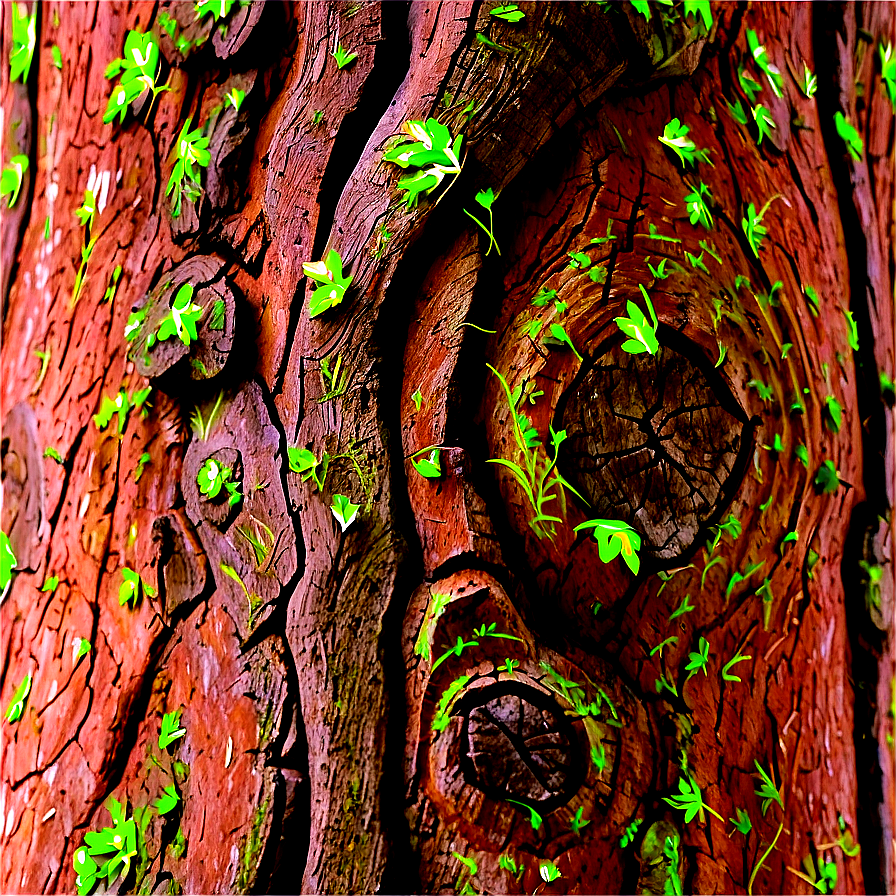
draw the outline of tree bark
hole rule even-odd
[[[846,892],[894,891],[894,399],[894,118],[877,48],[895,42],[892,4],[712,4],[712,26],[680,4],[520,3],[525,19],[506,23],[479,2],[319,3],[237,3],[220,26],[185,2],[41,4],[36,47],[28,83],[10,82],[11,5],[3,4],[4,161],[21,152],[31,161],[16,206],[2,209],[2,524],[17,562],[3,606],[2,708],[29,672],[34,680],[20,719],[2,724],[2,892],[67,892],[77,888],[73,861],[88,832],[110,826],[110,795],[138,822],[137,850],[114,892],[511,893],[815,892],[825,872]],[[462,171],[411,207],[396,184],[403,171],[383,160],[407,121],[434,117],[462,138]],[[112,87],[103,74],[133,28],[157,35],[166,90],[112,125],[101,122]],[[174,215],[166,190],[186,123],[210,137],[201,193]],[[311,319],[307,307],[316,285],[302,269],[337,250],[352,281],[341,304]],[[581,524],[599,518],[633,527],[641,566],[610,558]],[[202,312],[195,341],[155,338],[183,285]],[[540,521],[520,477],[494,459],[544,468],[557,454]],[[655,308],[657,349],[631,353],[617,321]],[[229,468],[240,498],[208,497],[199,486],[209,460]],[[705,157],[689,164],[657,139],[676,118]],[[148,404],[99,425],[103,400],[149,387]],[[309,477],[289,465],[293,447],[331,458]],[[492,188],[495,245],[469,218],[492,219],[473,196]],[[74,215],[89,187],[99,200],[89,238]],[[749,41],[752,31],[783,78],[779,97]],[[863,147],[853,156],[833,123],[838,111],[855,126]],[[148,585],[132,603],[119,603],[125,567]],[[707,186],[707,222],[689,220],[689,193]],[[179,711],[183,736],[159,745],[163,715]],[[338,494],[360,506],[344,530],[330,507]],[[696,786],[703,808],[691,819],[672,804]],[[172,812],[147,811],[171,784],[181,799]],[[96,237],[82,289],[74,289],[86,239]],[[761,103],[775,124],[763,137],[749,111]],[[758,242],[741,223],[767,205]],[[422,477],[417,466],[436,449],[439,476]],[[758,763],[777,790],[763,808]],[[800,90],[805,66],[819,78],[814,98]],[[122,335],[134,312],[143,322],[132,342]],[[358,57],[337,68],[337,44]]]

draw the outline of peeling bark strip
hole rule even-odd
[[[140,2],[40,5],[30,77],[11,83],[12,6],[2,6],[4,159],[23,153],[30,161],[16,206],[2,209],[2,527],[17,561],[2,607],[2,709],[31,674],[22,716],[3,723],[0,890],[14,894],[94,889],[80,847],[113,824],[111,796],[134,821],[134,849],[113,892],[833,892],[893,891],[894,583],[894,118],[881,57],[896,39],[892,5],[519,3],[523,18],[474,2],[218,4]],[[389,150],[412,141],[403,125],[433,118],[461,137],[460,168],[412,205]],[[158,96],[139,100],[120,125],[101,123],[112,87],[103,74],[134,29],[159,41]],[[334,251],[351,281],[340,303],[311,320],[306,265]],[[176,214],[167,191],[186,126],[207,136],[209,157]],[[856,128],[852,154],[833,121],[838,111]],[[74,216],[90,188],[97,208],[88,227]],[[339,522],[338,495],[359,507],[350,524]],[[338,68],[337,47],[356,58]]]

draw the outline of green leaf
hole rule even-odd
[[[439,732],[444,731],[448,727],[450,720],[449,714],[451,707],[459,694],[470,680],[470,676],[462,675],[450,684],[448,688],[443,692],[440,698],[433,718],[432,727],[434,731]]]
[[[688,612],[692,612],[695,608],[695,605],[690,604],[690,595],[686,594],[683,600],[679,606],[669,617],[670,622]]]
[[[435,448],[429,453],[428,457],[411,459],[412,464],[417,471],[422,477],[434,479],[438,478],[442,475],[442,471],[440,463],[439,448]]]
[[[751,660],[752,656],[746,655],[742,655],[738,653],[730,660],[725,665],[722,670],[722,678],[726,681],[741,682],[741,678],[731,673],[730,670],[738,663]]]
[[[631,5],[636,12],[644,16],[645,20],[649,22],[651,14],[648,1],[649,0],[631,0]]]
[[[842,407],[834,397],[829,395],[826,399],[825,408],[825,422],[829,429],[834,432],[838,432],[842,424]]]
[[[881,65],[881,76],[894,112],[896,114],[896,54],[891,43],[888,42],[886,46],[881,41],[879,44],[879,57]]]
[[[823,494],[831,494],[836,492],[840,484],[838,472],[832,460],[825,460],[818,469],[814,479],[814,483]]]
[[[747,125],[749,120],[747,114],[742,105],[739,99],[735,99],[733,103],[730,103],[726,100],[727,109],[732,118],[739,124],[743,125]]]
[[[156,591],[145,583],[137,572],[127,567],[122,567],[122,574],[123,581],[119,589],[119,602],[120,606],[130,603],[133,608],[135,606],[141,595],[151,598],[155,595]]]
[[[549,860],[542,860],[539,865],[539,873],[541,877],[546,883],[551,883],[563,876],[555,864]],[[635,1],[633,0],[633,6]]]
[[[233,5],[236,0],[198,0],[195,4],[195,16],[197,20],[208,14],[212,14],[214,18],[215,22],[226,17],[230,12]]]
[[[340,526],[343,533],[355,521],[360,505],[352,503],[348,497],[336,493],[333,497],[333,502],[330,509]]]
[[[226,306],[224,301],[219,299],[214,302],[208,325],[209,329],[215,331],[220,331],[224,329],[225,321],[225,310]]]
[[[678,118],[674,118],[665,126],[663,134],[658,137],[659,141],[674,151],[681,162],[682,166],[693,165],[698,161],[709,162],[709,157],[705,150],[698,150],[695,144],[687,135],[690,130],[689,126],[682,124]]]
[[[308,278],[322,285],[313,292],[309,305],[309,317],[314,318],[330,308],[334,307],[342,302],[346,291],[353,280],[353,276],[343,277],[343,262],[338,251],[331,249],[327,255],[325,261],[303,263],[303,271]]]
[[[754,793],[763,799],[762,808],[762,814],[765,815],[767,810],[772,802],[777,802],[782,810],[784,809],[783,801],[779,791],[771,777],[762,767],[757,760],[753,760],[758,772],[753,775],[760,781],[760,787]]]
[[[711,30],[713,22],[709,0],[684,0],[684,5],[683,9],[685,18],[691,16],[700,17],[707,33]]]
[[[9,54],[10,74],[10,81],[14,82],[21,78],[23,84],[27,83],[36,43],[36,16],[38,3],[33,0],[30,15],[26,4],[21,2],[12,2],[9,6],[11,17],[11,41]]]
[[[804,61],[804,71],[803,80],[799,85],[801,90],[807,98],[813,98],[817,90],[818,80],[816,75],[812,73]]]
[[[550,335],[545,337],[543,341],[546,345],[552,346],[559,346],[566,345],[571,349],[581,364],[584,359],[575,347],[571,339],[566,332],[565,328],[560,323],[550,323],[549,330]]]
[[[11,724],[16,722],[21,716],[24,710],[25,702],[30,692],[32,684],[32,674],[29,672],[22,681],[14,694],[11,702],[7,708],[5,714],[6,721]]]
[[[159,815],[165,815],[174,809],[180,801],[180,797],[177,792],[174,785],[170,784],[165,787],[163,795],[156,800],[154,805]]]
[[[658,326],[658,321],[651,301],[643,285],[639,284],[639,288],[646,302],[652,321],[652,325],[643,312],[633,301],[627,301],[628,318],[618,317],[614,319],[619,328],[628,338],[621,346],[624,351],[633,354],[647,352],[652,355],[658,351],[659,347],[655,331]]]
[[[0,530],[0,594],[5,595],[7,588],[11,582],[12,570],[16,568],[17,560],[12,549],[10,541],[6,533]]]
[[[766,47],[759,44],[758,37],[755,31],[747,30],[747,37],[748,45],[754,61],[758,68],[765,74],[770,86],[776,97],[781,98],[783,94],[783,77],[779,69],[769,62]]]
[[[51,593],[55,591],[59,583],[59,576],[53,576],[47,578],[41,588],[42,593],[50,592]]]
[[[685,198],[687,209],[689,213],[689,219],[691,224],[701,223],[708,230],[713,230],[713,220],[707,202],[712,200],[710,190],[706,184],[699,182]]]
[[[178,727],[180,723],[181,710],[175,711],[163,714],[160,731],[158,739],[158,746],[160,750],[164,750],[173,742],[186,734],[186,729]]]
[[[409,207],[415,206],[420,196],[429,193],[438,187],[446,175],[457,175],[461,169],[458,157],[462,141],[460,134],[452,143],[449,129],[431,117],[426,121],[408,120],[402,126],[402,131],[412,138],[414,142],[395,145],[384,153],[382,160],[396,164],[403,168],[419,169],[398,181],[398,188],[408,192],[406,199]]]
[[[863,141],[860,135],[856,129],[845,117],[840,111],[835,113],[834,120],[835,126],[838,134],[842,138],[850,156],[855,161],[861,161],[864,149]]]
[[[193,284],[185,283],[179,288],[168,315],[161,321],[156,335],[159,341],[164,341],[176,335],[185,346],[189,346],[190,342],[198,339],[197,330],[197,324],[203,313],[203,308],[191,301],[194,290]]]
[[[520,10],[516,4],[510,4],[508,5],[499,6],[489,11],[490,15],[507,22],[514,23],[518,22],[524,18],[525,14]]]
[[[72,661],[74,666],[81,658],[89,653],[92,648],[91,644],[87,639],[79,637],[75,637],[72,642]]]
[[[336,61],[338,69],[343,69],[350,65],[357,57],[357,53],[347,51],[339,44],[334,52],[331,54]]]
[[[524,807],[529,813],[529,819],[532,829],[536,831],[541,828],[543,821],[542,816],[533,808],[527,804],[520,801],[508,798],[506,801]]]
[[[857,324],[851,311],[844,309],[840,309],[846,318],[847,326],[847,333],[848,343],[855,352],[859,350],[858,330]]]
[[[683,777],[678,779],[679,794],[662,799],[672,807],[685,813],[684,823],[689,823],[699,815],[702,823],[704,819],[703,810],[705,806],[700,789],[694,781]]]
[[[709,275],[709,272],[703,260],[704,252],[701,252],[699,256],[693,256],[690,252],[685,251],[686,258],[693,268],[700,270]]]
[[[46,446],[43,456],[53,460],[60,465],[64,465],[64,459],[57,449],[51,446]]]
[[[575,532],[590,530],[598,543],[599,549],[599,556],[602,562],[607,563],[620,555],[633,574],[637,575],[640,567],[640,561],[637,552],[641,547],[641,537],[632,527],[625,523],[617,520],[596,519],[584,522],[575,527]]]
[[[28,157],[20,154],[12,157],[0,176],[0,198],[8,195],[7,208],[13,207],[17,201],[24,178],[24,172],[28,170],[29,164]],[[14,2],[11,7],[15,8],[16,4]]]
[[[685,667],[690,673],[688,678],[700,671],[707,675],[706,669],[708,664],[709,654],[709,643],[706,638],[700,636],[698,647],[698,652],[689,652],[689,660]]]
[[[761,104],[757,104],[751,111],[757,130],[757,144],[761,144],[764,136],[770,133],[771,129],[776,129],[776,124],[769,111]]]
[[[752,823],[748,813],[744,810],[737,808],[736,811],[736,819],[730,817],[729,820],[734,826],[733,828],[745,836],[748,836],[752,829]]]
[[[233,472],[231,468],[216,461],[211,457],[207,457],[197,475],[197,483],[201,493],[211,499],[216,498],[224,486],[230,479]]]
[[[228,104],[232,106],[238,112],[246,95],[245,91],[239,89],[235,87],[225,96],[225,106]]]

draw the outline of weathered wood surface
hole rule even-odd
[[[186,852],[174,843],[176,826],[151,821],[141,891],[454,892],[463,870],[454,853],[477,860],[472,886],[486,892],[616,892],[662,886],[661,861],[618,841],[634,818],[682,838],[680,873],[687,892],[742,892],[782,819],[782,835],[755,879],[754,892],[809,892],[794,873],[807,855],[835,862],[845,892],[893,886],[892,684],[894,421],[877,376],[896,372],[893,295],[893,115],[881,82],[876,39],[893,39],[891,6],[719,5],[709,37],[692,19],[591,4],[523,3],[524,22],[505,25],[469,2],[252,4],[235,10],[226,35],[193,17],[192,3],[43,4],[29,89],[2,81],[3,111],[32,167],[18,207],[3,213],[3,523],[20,563],[3,606],[3,708],[27,671],[35,681],[23,719],[2,731],[3,892],[71,891],[73,854],[85,831],[107,825],[106,796],[151,804],[169,778],[147,760],[163,713],[182,707],[186,735],[172,747]],[[524,408],[540,434],[566,427],[559,470],[593,505],[570,498],[554,539],[536,538],[523,491],[488,458],[515,458],[508,404],[486,360],[524,393]],[[138,121],[102,126],[109,87],[102,74],[132,28],[151,28],[163,7],[204,47],[186,57],[163,35],[165,91]],[[435,115],[465,137],[464,171],[437,201],[406,209],[381,154],[404,121]],[[129,348],[121,335],[131,309],[153,301],[162,312],[187,280],[203,306],[225,300],[225,328],[195,344]],[[761,94],[778,127],[761,144],[728,114],[751,28],[784,74],[784,97]],[[181,126],[214,119],[205,194],[172,219],[164,194]],[[337,248],[354,280],[343,306],[310,321],[301,265]],[[644,537],[641,575],[599,560],[596,542],[572,527],[597,515],[628,520]],[[615,320],[641,284],[654,299],[663,353],[656,362],[622,354]],[[687,825],[666,803],[683,765],[725,819],[746,807],[755,827],[748,840],[711,816]],[[109,176],[83,295],[69,304],[84,235],[73,216],[89,180]],[[145,386],[155,384],[148,413],[100,433],[91,419],[104,395]],[[233,467],[244,498],[235,508],[200,495],[195,477],[207,456]],[[582,718],[557,691],[557,675],[601,689],[619,717]],[[655,138],[677,116],[714,163],[687,170]],[[323,493],[287,467],[291,446],[335,455]],[[499,258],[463,212],[483,187],[493,187]],[[756,259],[739,226],[746,206],[779,195],[764,218],[770,233]],[[684,197],[700,178],[713,193],[713,232],[689,224]],[[759,812],[753,760],[775,771],[786,811]],[[707,526],[737,515],[744,534],[720,541],[720,562],[706,569]],[[130,610],[117,601],[124,565],[159,591]],[[838,108],[860,127],[866,154],[854,163],[831,124]],[[342,534],[328,507],[337,492],[362,505],[357,522]],[[684,666],[702,636],[712,644],[709,674],[688,679]],[[411,455],[441,445],[442,478],[420,478]],[[812,478],[829,458],[847,486],[820,496]],[[878,604],[866,600],[860,559],[883,567]],[[547,326],[561,319],[579,354],[542,343]],[[587,252],[606,275],[602,283],[569,266],[569,252]],[[839,815],[863,849],[857,858],[836,847]],[[468,678],[450,712],[433,727],[447,687]],[[798,92],[804,61],[820,78],[815,100]],[[195,407],[207,418],[223,396],[205,441],[188,422]],[[568,310],[530,305],[540,288],[555,289]],[[721,666],[739,650],[752,658],[734,668],[742,683],[721,680]],[[242,108],[216,111],[232,86],[247,91]],[[829,394],[844,408],[839,433],[825,422]],[[261,562],[238,528],[274,543]],[[329,55],[338,42],[359,57],[342,71]],[[115,264],[124,269],[113,303],[101,301]],[[325,360],[347,376],[337,395],[324,378]],[[73,668],[73,637],[90,639],[93,651]],[[564,876],[546,886],[538,863],[550,859]],[[845,310],[858,321],[859,351],[848,343]],[[763,564],[726,596],[730,574]],[[434,665],[458,639],[479,642]],[[591,824],[575,834],[569,824],[579,806]],[[472,634],[488,624],[520,641]],[[517,877],[498,865],[507,853],[524,869]],[[544,821],[536,831],[523,804],[540,807]],[[34,350],[52,352],[42,382]],[[668,621],[687,594],[695,610]],[[816,316],[804,294],[808,285],[821,297]],[[478,31],[512,51],[483,48]],[[664,673],[679,695],[654,687]],[[65,464],[41,457],[52,445]]]

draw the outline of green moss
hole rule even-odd
[[[261,856],[263,845],[262,831],[265,822],[269,800],[265,799],[254,813],[249,834],[241,842],[239,865],[237,877],[237,890],[243,893],[247,892],[253,882]]]

